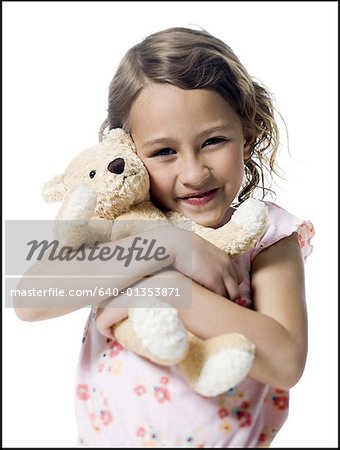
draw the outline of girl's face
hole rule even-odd
[[[171,85],[152,83],[144,89],[133,104],[128,119],[128,126],[139,156],[147,168],[150,178],[152,198],[165,208],[179,212],[188,218],[204,226],[214,227],[222,224],[226,218],[226,212],[240,189],[244,172],[244,160],[250,156],[251,136],[246,136],[240,119],[225,99],[215,92],[206,89],[184,90]]]

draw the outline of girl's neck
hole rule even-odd
[[[220,223],[219,223],[215,226],[211,227],[215,229],[216,229],[226,224],[230,220],[232,215],[235,210],[235,208],[231,206],[227,209],[227,210],[223,218]]]

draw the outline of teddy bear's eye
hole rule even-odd
[[[96,175],[96,170],[92,170],[89,174],[89,176],[91,179],[95,177],[94,176]]]

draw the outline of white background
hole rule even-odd
[[[40,193],[42,183],[61,171],[76,153],[97,141],[97,132],[106,115],[108,85],[123,54],[133,45],[149,34],[167,27],[196,25],[204,28],[230,45],[251,74],[265,83],[275,95],[277,103],[289,129],[291,158],[282,150],[279,162],[286,172],[287,179],[277,197],[277,203],[304,219],[312,220],[316,229],[313,254],[306,263],[306,285],[309,316],[309,354],[304,376],[291,391],[291,407],[289,419],[273,442],[273,447],[337,447],[337,230],[337,2],[29,2],[3,2],[3,130],[4,219],[52,219],[59,205],[43,203]],[[4,447],[73,447],[77,441],[73,405],[74,377],[83,328],[88,313],[86,309],[52,320],[30,323],[20,321],[12,309],[5,309],[3,327],[4,407]]]

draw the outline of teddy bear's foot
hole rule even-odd
[[[147,298],[148,307],[137,307],[129,309],[129,317],[123,324],[116,326],[114,332],[117,339],[122,345],[140,355],[145,357],[158,364],[165,365],[171,365],[176,364],[186,356],[189,347],[188,338],[188,334],[179,317],[176,309],[156,298]]]
[[[186,359],[179,363],[179,365],[181,371],[189,385],[198,393],[203,396],[210,397],[222,394],[234,387],[244,380],[248,374],[253,362],[255,350],[255,346],[247,339],[243,335],[236,333],[230,333],[204,341],[190,334],[189,349]]]
[[[177,310],[169,305],[155,298],[148,300],[150,307],[144,308],[138,307],[130,310],[130,315],[135,333],[137,337],[147,352],[149,359],[159,364],[168,365],[176,364],[184,358],[188,350],[188,336],[187,332],[179,318]]]

